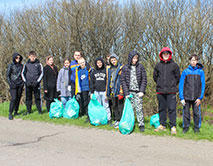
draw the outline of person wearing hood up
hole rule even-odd
[[[53,56],[48,56],[46,59],[46,64],[47,64],[44,68],[43,84],[44,88],[44,98],[46,101],[46,106],[48,113],[50,109],[50,105],[53,101],[54,103],[54,98],[57,98],[58,96],[56,89],[56,85],[58,73],[58,69],[57,68],[54,64],[54,60]]]
[[[137,51],[133,51],[129,53],[128,58],[128,64],[123,67],[121,77],[121,83],[125,97],[128,98],[131,93],[133,96],[133,98],[131,98],[131,102],[133,107],[136,111],[137,120],[139,124],[139,128],[141,132],[144,132],[145,129],[144,124],[144,119],[142,105],[142,97],[144,96],[147,84],[147,79],[146,72],[143,65],[139,63],[139,54]]]
[[[203,65],[199,63],[198,62],[198,57],[195,53],[189,57],[190,64],[187,69],[185,69],[182,73],[180,80],[179,89],[179,96],[182,104],[184,108],[183,109],[183,133],[184,133],[188,132],[190,125],[190,107],[192,106],[193,111],[194,127],[194,131],[195,133],[200,131],[201,123],[201,109],[200,107],[201,101],[204,95],[205,89],[205,75],[203,69]]]
[[[155,130],[156,132],[161,131],[166,131],[166,130],[167,108],[168,110],[168,116],[170,120],[169,124],[171,129],[171,134],[176,134],[176,94],[178,91],[177,86],[179,82],[180,76],[180,70],[178,64],[173,61],[172,56],[172,51],[167,47],[165,47],[159,52],[160,62],[156,64],[153,74],[153,78],[156,83],[156,88],[158,103],[158,108],[160,119],[160,126],[156,129]]]
[[[96,96],[98,101],[105,109],[107,111],[108,123],[109,125],[111,122],[111,114],[109,106],[109,104],[108,100],[106,96],[106,67],[102,58],[100,57],[95,60],[95,67],[96,67],[94,71],[92,72],[91,77],[90,85],[91,99],[93,94]]]
[[[118,62],[118,56],[115,54],[111,54],[109,59],[110,67],[107,68],[107,77],[106,92],[107,98],[110,100],[111,104],[112,111],[114,116],[113,116],[115,121],[113,125],[115,129],[119,127],[119,122],[121,118],[123,110],[124,105],[124,101],[123,92],[120,82],[120,78],[121,72],[123,65]]]
[[[23,85],[24,85],[23,81],[21,77],[21,73],[23,68],[23,64],[21,63],[23,58],[20,54],[16,53],[14,53],[13,56],[13,61],[12,63],[8,65],[7,72],[7,78],[10,88],[10,93],[11,97],[9,109],[9,120],[12,120],[13,118],[13,111],[15,108],[14,116],[18,115],[19,104],[20,102],[21,97],[23,90]]]
[[[34,51],[30,51],[29,54],[29,59],[25,65],[24,65],[22,73],[22,78],[25,84],[26,98],[27,113],[25,114],[29,114],[31,113],[32,103],[32,96],[34,92],[35,102],[36,106],[39,114],[42,114],[42,107],[41,98],[40,85],[43,75],[43,67],[39,60],[37,58],[36,52]]]

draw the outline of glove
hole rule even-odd
[[[138,94],[138,98],[139,96],[140,98],[144,96],[144,93],[143,92],[139,92]]]
[[[119,95],[118,96],[118,100],[122,100],[124,97],[125,96]]]
[[[186,104],[186,103],[184,99],[182,101],[181,99],[181,103],[184,107]]]
[[[68,91],[71,91],[71,86],[70,84],[67,88]]]
[[[128,96],[125,96],[125,98],[130,98],[130,95],[126,95]]]

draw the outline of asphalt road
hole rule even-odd
[[[25,121],[18,119],[11,121],[5,118],[0,117],[0,165],[3,166],[121,166],[171,166],[213,166],[213,142],[205,141],[196,141],[186,140],[170,137],[147,136],[140,134],[122,135],[118,132],[95,129],[83,128],[72,126],[65,126],[29,121]]]

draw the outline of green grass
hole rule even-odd
[[[193,123],[191,123],[190,129],[186,134],[182,134],[182,120],[181,118],[177,118],[177,135],[173,136],[170,133],[169,125],[167,128],[167,131],[158,132],[154,132],[154,127],[149,125],[150,117],[145,117],[145,132],[141,134],[146,135],[153,135],[158,136],[175,137],[184,139],[201,140],[206,140],[213,141],[213,126],[208,123],[202,122],[202,127],[201,125],[200,133],[194,133],[193,128]],[[42,109],[46,112],[43,113],[45,114],[39,115],[34,105],[32,109],[33,113],[25,116],[22,114],[26,112],[26,107],[22,105],[21,105],[19,109],[19,113],[21,113],[21,115],[15,117],[15,119],[19,119],[37,121],[51,123],[63,125],[72,125],[90,128],[97,128],[99,129],[119,131],[118,129],[114,129],[114,128],[108,125],[101,126],[97,126],[97,127],[93,126],[89,123],[85,123],[86,118],[85,116],[77,119],[67,119],[63,118],[55,119],[50,119],[48,113],[47,113],[45,108]],[[7,117],[8,117],[8,112],[9,104],[10,103],[6,102],[0,104],[0,116]],[[137,122],[134,131],[136,133],[140,133]]]

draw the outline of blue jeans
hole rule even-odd
[[[63,104],[65,109],[66,102],[70,100],[71,99],[73,98],[70,96],[61,96],[61,101]]]

